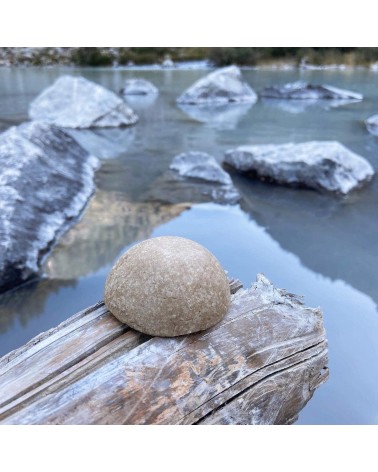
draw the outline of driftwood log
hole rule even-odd
[[[256,282],[248,290],[240,289],[241,285],[237,280],[230,281],[232,300],[230,309],[224,320],[211,329],[195,334],[173,338],[149,337],[131,329],[112,316],[102,302],[75,315],[55,328],[38,336],[25,345],[0,359],[0,423],[5,424],[288,424],[294,422],[300,411],[312,396],[315,389],[328,378],[327,343],[320,310],[305,307],[300,299],[284,290],[275,288],[263,275],[259,275]]]

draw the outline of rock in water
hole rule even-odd
[[[193,196],[195,201],[196,191],[204,195],[208,194],[214,202],[228,204],[235,204],[241,199],[238,191],[235,187],[229,174],[223,170],[214,157],[204,152],[192,151],[175,156],[169,168],[176,172],[185,179],[195,179],[201,181],[198,186],[194,187],[194,181],[192,180],[190,184],[193,190]],[[173,183],[169,184],[169,194],[176,188],[185,195],[183,180],[177,179],[177,184]],[[191,197],[190,201],[193,201]]]
[[[237,103],[247,102],[252,103],[256,102],[257,96],[251,87],[243,80],[241,72],[239,68],[235,66],[231,66],[217,70],[198,80],[177,99],[177,103],[182,104],[194,104],[199,105],[214,104]]]
[[[338,142],[322,142],[314,141],[297,144],[242,146],[226,152],[225,163],[242,173],[250,174],[282,184],[301,186],[345,194],[358,187],[371,179],[374,174],[374,170],[367,160],[349,150]]]
[[[136,78],[132,79],[126,80],[123,87],[119,92],[123,95],[141,95],[158,94],[158,90],[157,87],[147,80],[142,78]]]
[[[378,136],[378,114],[372,116],[365,121],[365,124],[367,128],[370,133],[376,136]]]
[[[38,273],[41,257],[47,250],[58,234],[67,228],[69,222],[79,215],[94,190],[93,177],[99,162],[77,144],[67,133],[53,126],[36,122],[32,122],[11,128],[0,135],[0,247],[0,292],[26,280],[31,276]]]
[[[364,96],[358,93],[342,89],[327,85],[313,85],[306,82],[298,81],[297,82],[293,82],[280,86],[274,86],[266,87],[260,94],[261,97],[281,99],[289,99],[312,100],[316,99],[345,100],[362,100]]]
[[[232,181],[230,175],[222,169],[214,157],[206,153],[191,151],[193,152],[183,153],[174,157],[170,166],[170,169],[177,171],[181,176],[195,178],[227,185],[232,185]]]
[[[166,337],[183,335],[207,329],[220,321],[228,311],[230,300],[229,284],[225,272],[215,257],[207,249],[195,242],[184,238],[167,236],[146,240],[131,248],[120,258],[111,271],[106,281],[105,290],[105,303],[108,309],[121,321],[133,328],[147,334]]]
[[[39,120],[62,127],[73,128],[110,127],[126,126],[135,124],[138,118],[132,109],[119,97],[114,93],[109,90],[82,77],[67,76],[61,77],[52,85],[42,92],[31,104],[29,110],[29,117],[34,120]]]

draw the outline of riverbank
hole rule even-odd
[[[205,48],[160,48],[139,48],[125,47],[105,48],[51,47],[41,48],[23,47],[19,48],[4,47],[0,49],[0,67],[52,66],[57,65],[93,67],[121,67],[151,69],[168,68],[191,69],[199,69],[224,66],[234,64],[247,68],[286,69],[333,69],[340,70],[363,67],[378,71],[378,48]]]

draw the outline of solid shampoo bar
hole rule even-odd
[[[107,278],[105,288],[105,305],[119,320],[144,333],[157,336],[178,336],[204,330],[218,323],[228,311],[230,300],[229,284],[224,270],[213,254],[196,242],[181,237],[165,236],[146,240],[129,249],[117,262]]]

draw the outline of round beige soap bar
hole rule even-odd
[[[218,323],[228,311],[230,300],[229,284],[224,270],[213,254],[196,242],[181,237],[165,236],[149,239],[138,244],[122,255],[110,272],[105,284],[105,303],[108,309],[121,321],[133,328],[147,334],[166,337],[182,335],[204,330]]]

